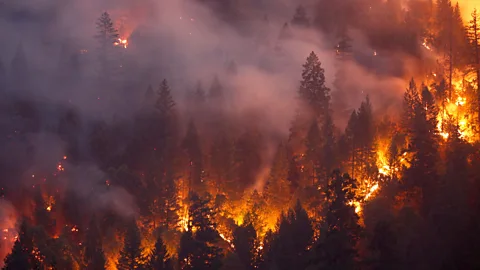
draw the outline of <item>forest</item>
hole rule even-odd
[[[0,2],[0,235],[1,268],[7,270],[86,269],[227,270],[480,269],[480,159],[480,13],[449,0],[383,0],[239,1],[231,0],[121,1],[68,1]]]

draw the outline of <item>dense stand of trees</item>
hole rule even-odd
[[[447,1],[410,1],[408,10],[402,9],[399,1],[373,1],[369,7],[356,0],[329,1],[319,0],[320,7],[314,15],[304,6],[297,6],[291,21],[281,28],[280,40],[291,38],[289,27],[323,31],[334,40],[338,68],[330,90],[321,59],[312,51],[298,72],[300,79],[289,135],[284,137],[269,132],[257,121],[248,121],[260,115],[241,121],[228,113],[230,88],[223,82],[236,75],[234,63],[228,66],[226,76],[214,76],[208,87],[199,82],[184,99],[174,98],[176,89],[164,78],[157,87],[148,86],[133,121],[118,119],[85,119],[72,108],[51,104],[20,94],[35,90],[35,85],[23,47],[19,45],[9,68],[0,63],[0,115],[1,148],[7,149],[25,142],[29,135],[44,132],[56,134],[66,146],[57,168],[24,172],[25,168],[34,167],[35,159],[24,160],[27,165],[0,165],[0,174],[15,180],[31,179],[23,185],[2,182],[2,197],[11,201],[21,215],[11,251],[5,258],[4,269],[141,269],[269,269],[478,269],[480,262],[476,255],[480,250],[480,204],[478,139],[480,92],[478,86],[480,70],[478,15],[475,10],[468,25],[463,24],[459,6]],[[349,108],[343,97],[350,91],[344,82],[350,75],[345,67],[353,58],[352,41],[347,30],[354,26],[360,28],[374,47],[383,50],[403,50],[412,55],[421,55],[420,50],[434,50],[440,57],[434,78],[411,79],[405,90],[401,118],[386,119],[378,110],[366,94],[358,108]],[[109,14],[104,12],[97,21],[96,77],[90,78],[99,91],[89,98],[101,107],[121,99],[113,90],[123,88],[124,65],[117,33]],[[453,79],[459,72],[474,79],[464,81],[462,92],[467,96],[469,113],[478,117],[467,118],[474,133],[465,138],[458,116],[446,114],[447,105],[459,95]],[[205,1],[232,21],[241,18],[232,1],[222,5]],[[44,129],[44,107],[54,108],[58,116],[58,128]],[[344,130],[336,126],[334,115],[349,118]],[[86,163],[103,172],[101,176],[87,174]],[[62,61],[65,75],[75,70],[69,60]],[[273,160],[266,159],[265,150],[275,145]],[[261,188],[257,185],[265,167],[269,171]],[[108,206],[96,197],[113,198]],[[133,210],[122,204],[133,198]],[[383,159],[379,164],[380,147],[384,142]],[[93,185],[85,178],[97,178]],[[26,153],[34,152],[27,146]]]

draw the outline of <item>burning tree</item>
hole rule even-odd
[[[109,84],[113,78],[117,75],[118,68],[120,64],[118,63],[119,59],[119,55],[117,49],[115,45],[119,38],[118,30],[114,28],[114,25],[109,13],[105,12],[98,18],[96,25],[97,29],[97,33],[95,37],[99,43],[99,47],[98,56],[100,68],[99,73],[100,79]]]
[[[117,264],[117,269],[121,270],[134,269],[142,269],[145,263],[145,259],[142,254],[144,252],[141,248],[141,238],[140,233],[135,220],[133,219],[127,223],[127,229],[124,240],[124,247],[120,253],[120,257]]]

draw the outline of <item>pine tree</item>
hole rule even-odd
[[[368,95],[363,103],[362,102],[360,107],[358,111],[358,127],[356,136],[356,145],[358,148],[358,156],[357,160],[359,165],[359,171],[360,175],[358,177],[366,179],[370,179],[377,176],[377,169],[375,163],[376,159],[376,155],[374,147],[375,131],[375,125],[373,117],[372,107]]]
[[[235,175],[237,192],[244,190],[245,188],[254,184],[256,180],[257,173],[260,171],[262,162],[261,152],[263,145],[263,138],[261,133],[257,130],[253,129],[249,129],[238,138],[235,145],[234,159],[235,165]]]
[[[213,182],[217,183],[219,187],[219,191],[223,190],[229,195],[234,194],[235,188],[234,184],[232,183],[233,179],[234,153],[234,146],[232,141],[224,131],[219,131],[216,136],[211,148],[210,157],[210,170]]]
[[[194,101],[195,105],[201,107],[206,101],[206,95],[204,90],[200,81],[197,84],[196,91],[195,89],[194,96]]]
[[[312,244],[313,236],[313,230],[311,222],[307,214],[298,200],[295,208],[288,211],[288,213],[283,215],[280,220],[277,233],[273,240],[271,247],[273,258],[273,262],[279,270],[298,269],[304,269],[307,265],[307,255],[309,246]]]
[[[347,145],[345,147],[349,154],[349,161],[346,163],[349,164],[349,169],[353,179],[357,175],[356,173],[358,169],[357,165],[358,161],[357,162],[358,156],[358,144],[359,146],[358,139],[359,130],[360,128],[358,122],[358,114],[356,110],[354,110],[351,115],[345,130],[345,138],[343,142]]]
[[[195,232],[193,236],[193,242],[190,250],[187,248],[190,253],[182,254],[182,258],[192,258],[189,262],[190,268],[186,269],[220,269],[222,262],[222,249],[216,246],[216,242],[218,241],[219,237],[218,233],[215,229],[216,225],[213,219],[215,215],[213,208],[209,206],[210,204],[210,198],[208,194],[204,199],[200,197],[195,193],[190,193],[190,202],[189,213],[191,229],[195,229]]]
[[[106,83],[110,83],[117,70],[120,65],[118,62],[119,60],[119,56],[117,52],[118,48],[113,45],[118,41],[119,35],[117,29],[115,29],[111,18],[108,12],[103,12],[96,22],[97,33],[95,36],[99,44],[99,52],[98,52],[100,68],[100,73],[101,79],[105,81]]]
[[[181,236],[180,241],[179,249],[178,252],[179,268],[182,270],[188,270],[193,269],[192,266],[193,253],[195,249],[195,241],[193,238],[193,236],[191,224],[188,225],[188,230],[184,231]]]
[[[336,141],[334,131],[335,127],[333,121],[332,116],[329,111],[326,116],[323,124],[322,133],[323,143],[321,147],[320,154],[320,172],[319,179],[321,185],[327,181],[328,177],[332,172],[337,161],[336,153],[335,149]]]
[[[162,238],[159,236],[156,241],[155,246],[151,253],[148,268],[154,270],[173,270],[172,265],[172,263]]]
[[[313,120],[309,130],[305,142],[306,150],[304,162],[304,167],[305,167],[304,171],[306,175],[308,183],[312,183],[313,186],[316,179],[320,163],[321,154],[322,140],[321,142],[322,137],[316,120]]]
[[[291,22],[292,24],[293,25],[303,27],[308,27],[310,26],[310,22],[308,18],[307,17],[305,8],[301,5],[299,5],[296,9],[295,13]]]
[[[302,78],[301,84],[298,92],[301,99],[305,101],[308,105],[315,119],[323,120],[329,108],[330,93],[330,89],[326,87],[325,82],[325,77],[324,70],[321,66],[321,64],[316,54],[312,51],[308,57],[305,64],[303,65]]]
[[[155,99],[155,94],[152,86],[150,85],[149,85],[146,92],[145,91],[144,102],[146,104],[151,104],[154,99]]]
[[[281,40],[285,40],[291,38],[292,36],[291,30],[289,24],[286,22],[285,22],[282,27],[280,31],[278,39]],[[279,45],[278,44],[276,50],[281,50]]]
[[[30,270],[32,269],[37,270],[41,269],[41,262],[39,258],[42,255],[34,248],[33,237],[26,219],[23,217],[19,230],[18,237],[15,242],[11,253],[5,258],[5,266],[1,269],[8,270]]]
[[[209,99],[214,100],[222,99],[224,95],[223,91],[223,87],[221,84],[217,75],[215,75],[210,88],[209,90],[208,97]]]
[[[30,270],[31,268],[29,262],[29,258],[28,254],[22,247],[22,245],[18,239],[17,239],[14,244],[13,248],[11,252],[5,259],[5,264],[3,268],[1,269],[6,270]]]
[[[333,83],[332,100],[335,116],[342,120],[347,121],[351,110],[348,97],[348,91],[346,83],[348,74],[347,67],[349,60],[351,60],[352,50],[351,39],[348,35],[346,30],[339,32],[338,37],[338,42],[335,47],[336,59],[335,63],[336,71]]]
[[[269,206],[273,209],[278,210],[284,209],[289,201],[290,191],[288,180],[288,169],[289,163],[287,149],[284,143],[280,143],[277,148],[277,149],[270,171],[269,177],[265,185],[263,193],[267,201]]]
[[[155,105],[156,109],[160,112],[161,116],[165,118],[174,114],[175,103],[172,96],[166,79],[164,79],[161,84],[157,93],[158,97]]]
[[[295,193],[298,188],[300,187],[301,175],[301,170],[299,167],[297,162],[294,157],[291,157],[289,162],[287,179],[290,187],[290,194],[291,194]]]
[[[298,92],[298,101],[296,114],[290,129],[289,143],[295,153],[302,153],[303,149],[302,145],[304,141],[310,125],[314,119],[323,123],[329,109],[330,95],[330,89],[325,86],[325,78],[324,71],[318,58],[314,52],[312,51],[308,57],[305,64],[303,65],[302,78]]]
[[[369,249],[372,254],[371,263],[373,270],[390,269],[401,269],[399,259],[397,255],[398,251],[396,249],[397,241],[395,233],[392,227],[392,223],[388,221],[379,221],[375,226],[372,238],[369,244]]]
[[[355,269],[355,264],[357,257],[356,245],[360,236],[360,227],[357,222],[359,218],[350,202],[355,199],[355,182],[347,175],[342,176],[337,169],[333,174],[330,182],[326,190],[326,215],[321,229],[320,238],[315,249],[316,255],[313,265],[319,269]]]
[[[103,251],[102,244],[102,238],[95,218],[91,219],[86,235],[85,240],[84,260],[86,267],[86,269],[90,270],[105,269],[106,263],[106,259]]]
[[[199,136],[195,125],[192,119],[188,125],[187,133],[183,141],[182,146],[185,151],[189,161],[189,176],[190,188],[197,191],[202,192],[205,188],[203,174],[203,159]]]
[[[410,168],[406,172],[404,179],[406,188],[410,190],[415,187],[421,188],[423,192],[423,203],[424,211],[428,211],[431,206],[437,179],[436,167],[438,156],[438,141],[437,118],[438,113],[433,96],[426,86],[422,86],[421,100],[415,104],[413,117],[410,129],[411,131],[411,149],[414,155]]]
[[[468,26],[467,31],[467,35],[469,43],[469,59],[471,59],[470,64],[470,68],[475,74],[475,79],[477,83],[477,111],[478,121],[477,125],[480,126],[480,84],[477,82],[480,82],[480,27],[479,16],[477,12],[476,7],[471,14],[471,19]]]
[[[170,168],[167,172],[163,182],[162,189],[162,195],[163,203],[161,207],[163,208],[163,228],[168,231],[177,231],[179,228],[179,221],[180,219],[178,214],[180,207],[178,200],[178,196],[177,189],[175,182],[175,178]]]
[[[238,254],[240,261],[246,269],[256,269],[256,260],[257,239],[257,235],[255,229],[251,223],[249,223],[238,227],[234,230],[233,235],[233,245],[235,248],[235,252]]]
[[[55,229],[54,219],[53,221],[50,215],[51,215],[51,211],[54,210],[52,205],[47,205],[47,204],[43,197],[42,192],[40,187],[36,189],[35,188],[35,193],[34,197],[35,201],[35,206],[34,215],[37,226],[42,226],[49,235],[53,237]]]
[[[142,269],[144,263],[144,259],[142,253],[140,232],[134,219],[132,219],[128,224],[127,229],[124,240],[124,246],[120,253],[120,257],[117,263],[117,269],[121,270]]]

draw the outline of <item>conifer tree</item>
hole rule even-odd
[[[54,222],[51,217],[51,211],[54,210],[51,205],[47,205],[47,204],[42,195],[42,192],[40,187],[36,189],[35,188],[35,193],[34,197],[35,201],[35,209],[34,213],[35,221],[38,226],[42,226],[49,235],[51,236],[54,234],[55,226]]]
[[[302,75],[302,80],[298,92],[298,101],[296,114],[290,129],[289,143],[295,152],[302,152],[302,144],[304,141],[310,125],[314,120],[319,121],[324,121],[329,108],[330,96],[330,89],[326,87],[324,70],[316,54],[312,51],[307,58],[306,62],[303,66]]]
[[[477,82],[480,82],[480,22],[479,15],[475,7],[471,15],[471,19],[468,26],[467,31],[467,35],[469,43],[468,53],[470,61],[470,68],[475,74],[475,79],[477,83],[477,113],[478,117],[477,121],[479,122],[476,124],[480,126],[480,84]]]
[[[284,143],[280,143],[277,148],[270,171],[269,177],[265,185],[263,193],[268,203],[271,208],[276,210],[280,209],[284,209],[288,202],[289,201],[290,189],[288,181],[288,171],[289,163],[287,149]]]
[[[210,88],[209,91],[208,95],[209,99],[214,100],[222,99],[224,95],[223,91],[223,87],[221,84],[219,79],[217,75],[215,75]]]
[[[240,192],[255,182],[257,174],[261,168],[262,160],[261,154],[263,139],[262,134],[257,130],[253,129],[249,129],[238,138],[236,142],[234,155],[235,169],[235,175],[237,188],[236,192]]]
[[[100,68],[100,73],[101,79],[109,84],[115,75],[120,65],[117,51],[118,49],[114,45],[118,40],[119,37],[118,30],[114,28],[113,22],[108,12],[103,12],[96,22],[97,33],[95,36],[98,42],[99,46],[99,52],[98,52]]]
[[[39,269],[40,263],[37,258],[33,254],[34,247],[33,244],[33,239],[27,223],[24,218],[20,226],[18,237],[15,242],[12,251],[5,259],[5,263],[2,269],[7,270],[24,270]]]
[[[371,263],[373,270],[390,269],[401,269],[399,259],[397,255],[398,251],[396,249],[397,241],[395,233],[392,227],[392,223],[388,221],[379,221],[375,226],[372,238],[369,244],[369,249],[372,254]]]
[[[128,222],[126,233],[124,240],[124,246],[120,253],[120,257],[117,263],[117,267],[119,270],[123,270],[142,269],[144,263],[144,259],[142,253],[140,232],[134,219],[133,219]]]
[[[202,192],[205,188],[203,174],[203,159],[202,152],[200,144],[200,140],[195,124],[191,119],[188,125],[187,133],[183,141],[182,146],[185,151],[188,158],[189,164],[189,169],[188,176],[190,183],[190,188],[199,192]]]
[[[92,218],[91,220],[86,234],[85,241],[84,260],[87,270],[105,269],[106,265],[106,259],[103,251],[102,244],[102,238],[95,218]]]
[[[168,253],[165,245],[161,236],[158,236],[153,250],[152,250],[149,261],[148,268],[154,270],[173,270],[172,263]]]
[[[255,229],[251,223],[245,224],[236,228],[233,233],[233,245],[235,248],[235,252],[238,254],[240,261],[246,269],[252,269],[250,270],[256,269],[256,257],[257,241],[257,237]]]
[[[165,118],[166,117],[171,116],[174,112],[175,103],[172,96],[166,79],[164,79],[161,84],[157,93],[158,97],[155,105],[156,109],[160,112],[161,116]]]
[[[311,222],[307,214],[301,205],[298,200],[294,209],[290,209],[287,214],[282,215],[279,224],[278,231],[273,241],[271,246],[274,263],[279,270],[296,269],[305,269],[308,262],[306,255],[309,247],[313,239],[313,230]]]
[[[149,104],[151,104],[155,97],[155,94],[152,86],[150,85],[149,85],[146,92],[145,93],[144,99],[144,103]]]
[[[310,26],[310,22],[307,16],[305,8],[301,5],[299,5],[296,9],[295,13],[291,22],[292,24],[293,25],[303,27],[308,27]]]
[[[180,243],[178,251],[179,268],[182,270],[188,270],[193,269],[192,266],[193,253],[194,253],[196,246],[195,240],[193,238],[192,227],[190,222],[188,225],[188,229],[182,233],[180,240]]]
[[[306,138],[305,142],[306,150],[304,162],[305,172],[308,184],[312,184],[313,185],[316,179],[320,163],[322,142],[321,141],[322,137],[316,120],[314,120],[311,125]]]
[[[407,189],[411,189],[415,187],[421,188],[423,193],[423,210],[426,211],[432,206],[432,196],[434,196],[434,189],[437,184],[437,176],[436,167],[438,156],[438,142],[437,117],[438,113],[433,96],[427,87],[423,85],[420,102],[417,103],[414,109],[414,113],[411,125],[411,146],[414,156],[410,167],[406,172],[404,181]]]
[[[301,99],[305,101],[308,105],[310,109],[313,114],[314,119],[318,119],[323,120],[329,108],[330,94],[330,90],[325,84],[325,78],[324,69],[321,67],[321,63],[319,59],[316,54],[312,51],[307,58],[306,62],[303,66],[302,79],[299,90],[299,95]]]
[[[161,207],[163,210],[163,228],[168,231],[176,231],[179,226],[179,221],[180,219],[178,214],[180,207],[178,200],[178,196],[177,189],[175,182],[175,178],[176,179],[171,171],[173,169],[168,169],[165,177],[163,182],[161,195],[163,200],[163,203]]]
[[[286,22],[285,22],[282,27],[280,31],[278,39],[281,40],[285,40],[291,38],[292,36],[291,30],[289,24]],[[280,48],[278,44],[276,50],[280,50]]]
[[[213,208],[209,206],[210,202],[209,194],[204,198],[199,197],[196,193],[190,193],[190,200],[191,204],[189,208],[190,225],[192,229],[196,228],[193,238],[193,242],[189,253],[181,255],[184,258],[191,258],[190,265],[192,269],[220,269],[222,262],[222,248],[217,247],[216,243],[219,238],[218,232],[215,230],[216,225],[213,219],[215,214]]]
[[[206,94],[204,90],[200,81],[197,84],[196,91],[195,89],[194,96],[194,101],[196,106],[202,106],[206,101]]]
[[[333,121],[331,112],[327,112],[324,123],[323,122],[322,135],[323,141],[320,152],[320,176],[319,174],[320,185],[327,181],[328,177],[332,172],[337,161],[336,152],[335,148],[336,142],[334,131],[335,127]]]
[[[221,131],[216,134],[212,145],[210,155],[210,166],[211,176],[220,189],[225,191],[229,195],[233,195],[235,190],[234,189],[233,179],[234,153],[234,146],[232,141],[224,131]]]
[[[338,32],[338,42],[334,49],[335,49],[336,58],[335,64],[336,70],[333,83],[332,100],[334,111],[335,116],[342,120],[347,121],[349,114],[351,110],[348,97],[348,90],[346,85],[348,73],[347,69],[347,65],[350,59],[351,61],[352,49],[352,44],[351,46],[352,39],[348,35],[346,30]]]
[[[359,128],[358,119],[358,114],[356,110],[354,110],[351,115],[345,130],[345,138],[343,142],[346,144],[346,149],[349,154],[349,161],[346,163],[349,164],[349,170],[351,173],[353,179],[356,175],[358,169],[356,165],[357,165],[358,161],[358,151],[357,149],[359,144],[358,141]]]
[[[326,212],[324,221],[321,228],[320,238],[315,249],[316,257],[312,264],[321,269],[355,269],[355,264],[357,257],[356,245],[360,236],[360,227],[357,222],[359,218],[354,208],[349,202],[355,199],[355,182],[347,175],[342,176],[337,169],[333,174],[330,182],[326,190]]]
[[[360,107],[358,111],[358,127],[356,136],[356,144],[358,148],[358,160],[360,177],[365,178],[369,178],[376,177],[377,169],[375,164],[376,154],[374,151],[375,127],[373,120],[373,115],[372,108],[368,95],[363,103],[362,102]]]

